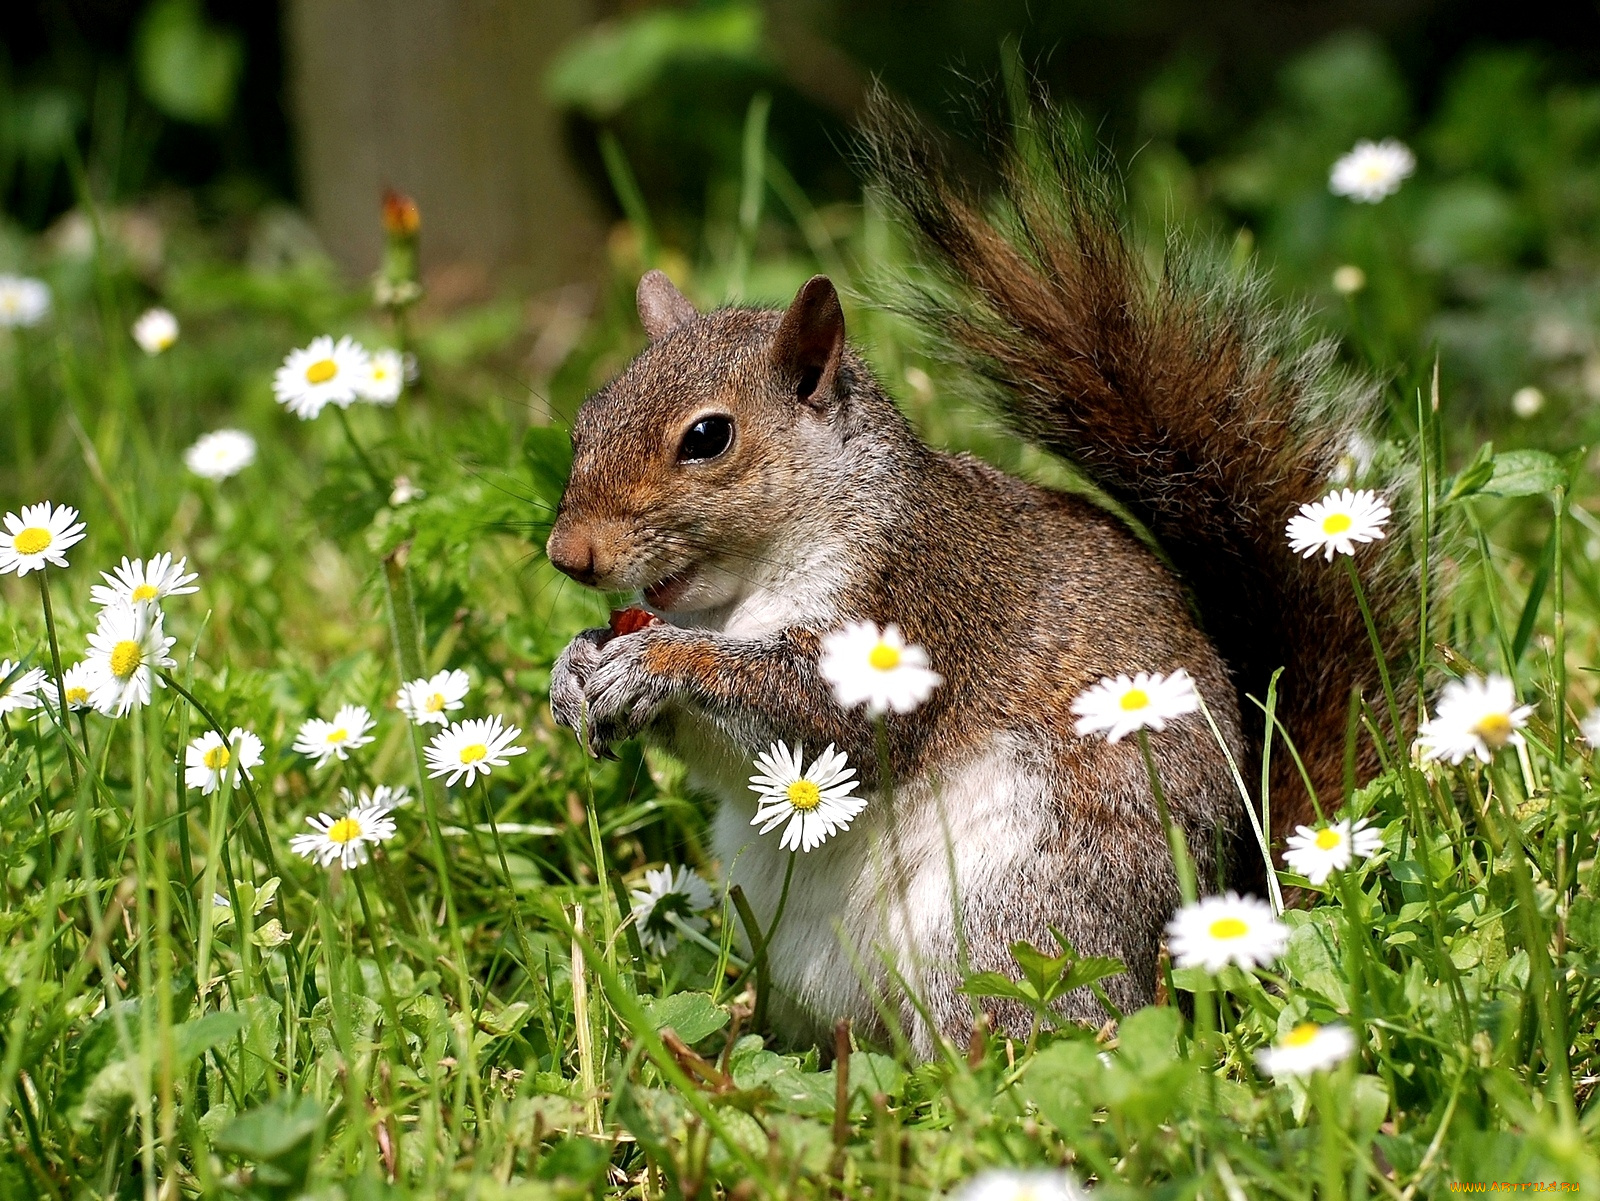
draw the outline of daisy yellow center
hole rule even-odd
[[[489,749],[482,743],[472,743],[462,748],[459,754],[460,762],[468,764],[480,761],[486,758]]]
[[[1327,516],[1322,523],[1323,530],[1326,534],[1335,535],[1341,534],[1349,530],[1354,522],[1348,513],[1337,512]]]
[[[880,641],[872,650],[869,655],[868,660],[871,666],[878,671],[889,671],[895,669],[901,662],[901,653],[898,649]]]
[[[436,692],[427,697],[424,708],[429,712],[439,712],[444,710],[446,702],[445,698],[442,693]]]
[[[1119,701],[1119,707],[1124,711],[1131,712],[1140,710],[1148,706],[1150,702],[1149,694],[1144,690],[1137,688],[1132,688],[1123,694]]]
[[[330,744],[339,744],[345,742],[349,737],[349,733],[347,729],[343,727],[339,727],[330,731],[326,737],[326,741]]]
[[[148,583],[143,583],[132,589],[131,600],[135,602],[144,602],[159,598],[159,592],[156,587]]]
[[[109,658],[109,665],[114,677],[125,680],[130,678],[143,662],[143,650],[138,642],[126,639],[115,643]]]
[[[794,809],[802,811],[810,811],[818,807],[821,800],[820,790],[817,784],[809,780],[801,779],[790,784],[787,789],[787,799]]]
[[[1488,745],[1496,749],[1504,746],[1513,732],[1513,726],[1509,715],[1502,713],[1492,713],[1479,720],[1473,728],[1474,732]]]
[[[327,837],[331,842],[339,844],[346,844],[361,837],[362,833],[361,825],[354,817],[346,816],[333,823],[327,831]]]
[[[1330,851],[1341,845],[1343,839],[1339,832],[1332,828],[1324,828],[1317,832],[1314,842],[1317,848],[1324,851]]]
[[[1317,1023],[1311,1022],[1297,1024],[1283,1040],[1284,1046],[1295,1047],[1303,1047],[1313,1042],[1319,1033],[1321,1028]]]
[[[27,555],[37,554],[47,549],[53,540],[50,530],[35,526],[25,528],[16,534],[12,542],[17,553]]]
[[[1209,927],[1209,933],[1212,938],[1219,940],[1231,940],[1239,938],[1248,933],[1249,927],[1246,922],[1236,917],[1229,916],[1214,920]]]
[[[89,692],[87,688],[80,686],[71,686],[66,689],[66,699],[69,704],[80,704],[87,703],[89,699]]]
[[[224,746],[218,745],[207,750],[203,757],[204,766],[214,771],[224,768],[228,765],[231,757],[228,749]]]
[[[334,359],[324,358],[309,365],[305,372],[305,377],[308,383],[315,385],[324,383],[334,378],[338,372],[338,367]]]

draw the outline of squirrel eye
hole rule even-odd
[[[718,457],[728,449],[733,439],[733,424],[731,418],[719,414],[700,418],[684,434],[677,452],[678,462],[701,461]]]

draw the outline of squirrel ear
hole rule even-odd
[[[794,380],[796,399],[813,407],[822,408],[829,403],[845,340],[844,316],[835,288],[826,276],[816,275],[802,285],[782,319],[770,352],[774,366]]]
[[[658,269],[652,269],[644,274],[637,287],[637,306],[642,325],[651,341],[658,340],[699,315],[693,305],[676,287],[665,273]]]

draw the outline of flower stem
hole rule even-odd
[[[534,975],[534,959],[522,921],[516,887],[513,882],[492,806],[488,793],[488,786],[485,780],[481,790],[480,799],[489,828],[507,893],[510,899],[512,923],[523,958],[523,969],[531,980]]]
[[[762,937],[760,948],[753,948],[752,963],[759,963],[761,975],[753,1020],[756,1030],[764,1029],[768,1002],[772,987],[770,976],[770,951],[788,900],[796,860],[799,853],[791,850],[778,903],[771,922]]]
[[[50,648],[60,733],[62,737],[70,740],[71,734],[67,719],[67,706],[57,631],[47,577],[48,571],[42,568],[37,575]],[[75,792],[80,784],[77,762],[69,747],[66,755]]]
[[[1158,772],[1149,743],[1147,731],[1142,728],[1137,731],[1137,738],[1152,786],[1159,820],[1165,833],[1177,876],[1181,898],[1186,905],[1197,901],[1197,884],[1194,863],[1188,851],[1183,831],[1171,818]]]
[[[1404,747],[1405,741],[1396,698],[1381,640],[1352,556],[1343,556],[1346,569],[1368,632],[1389,711],[1397,754]]]
[[[369,902],[359,869],[345,873],[353,880],[383,989],[387,1016],[395,1037],[397,1059],[402,1063],[408,1063],[409,1058],[397,1002],[391,982],[387,945],[385,941],[379,938]]]
[[[376,490],[381,494],[387,494],[391,485],[377,470],[371,459],[358,441],[350,424],[344,406],[334,405],[334,409],[352,451],[371,480]]]

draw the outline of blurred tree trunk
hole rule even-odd
[[[558,114],[543,96],[543,75],[552,53],[591,16],[592,0],[289,0],[287,44],[303,193],[323,242],[348,271],[361,276],[376,270],[381,244],[378,201],[388,185],[412,195],[422,211],[423,272],[445,293],[473,293],[498,283],[538,289],[587,276],[598,262],[603,239],[598,210],[565,156]]]

